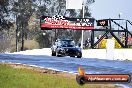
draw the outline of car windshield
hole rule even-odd
[[[63,40],[61,41],[62,47],[74,47],[75,46],[75,42],[72,40]]]

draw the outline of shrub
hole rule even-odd
[[[37,43],[35,40],[25,40],[24,45],[24,50],[28,50],[40,48],[39,47],[38,41]]]
[[[10,40],[2,40],[1,38],[0,43],[0,53],[2,53],[9,52],[10,42]]]
[[[40,48],[49,48],[51,45],[49,38],[49,34],[47,32],[46,35],[44,35],[41,33],[37,35],[36,40],[39,44]]]
[[[39,47],[38,41],[37,43],[35,40],[25,40],[24,43],[24,50],[28,50],[40,48]],[[16,50],[16,44],[15,46],[16,42],[14,38],[11,42],[11,45],[10,52],[15,52]],[[21,48],[21,43],[18,43],[18,49],[20,52]]]

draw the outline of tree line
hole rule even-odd
[[[24,50],[26,49],[24,44],[26,40],[31,40],[36,41],[39,45],[38,49],[39,48],[49,47],[52,45],[56,38],[65,37],[69,37],[69,36],[75,40],[77,43],[81,37],[81,31],[71,30],[66,30],[68,29],[62,30],[57,30],[57,29],[42,31],[40,29],[40,16],[45,15],[45,16],[49,16],[60,15],[68,17],[82,17],[82,10],[66,10],[66,0],[0,0],[0,42],[1,40],[0,45],[1,52],[10,51],[14,51],[18,48],[18,50]],[[96,1],[92,0],[86,0],[85,11],[85,17],[91,17],[91,14],[89,6]],[[14,47],[13,50],[11,50],[9,49],[13,47]],[[18,47],[17,48],[16,46],[16,42],[17,44]]]

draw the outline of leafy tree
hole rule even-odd
[[[45,15],[50,16],[57,15],[61,15],[69,17],[81,17],[82,13],[81,14],[82,10],[66,10],[66,0],[0,0],[0,31],[2,30],[4,31],[2,35],[4,35],[4,36],[8,34],[7,40],[8,39],[13,39],[16,37],[16,33],[19,39],[19,43],[23,42],[24,44],[24,39],[35,39],[39,42],[41,47],[48,47],[52,44],[50,43],[57,38],[62,37],[70,37],[75,39],[75,41],[78,41],[81,37],[81,31],[75,30],[51,30],[45,31],[46,35],[42,37],[42,33],[40,29],[40,24],[39,22],[40,16]],[[95,1],[93,0],[86,0],[85,11],[85,17],[90,17],[91,15],[89,8],[89,5],[93,3]],[[9,36],[12,35],[11,37]],[[33,17],[33,21],[32,19]],[[10,28],[10,32],[9,30]],[[17,32],[16,30],[17,28]],[[44,41],[41,41],[42,40]]]
[[[13,27],[13,25],[8,19],[10,8],[8,7],[9,5],[9,0],[0,0],[0,31],[4,30],[8,30],[12,25]]]

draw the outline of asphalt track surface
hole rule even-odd
[[[36,66],[44,68],[47,68],[60,71],[72,73],[78,73],[78,67],[81,66],[86,70],[87,74],[130,74],[132,77],[132,61],[123,61],[107,60],[96,59],[90,58],[81,58],[65,57],[48,56],[44,55],[30,55],[14,54],[0,54],[0,62],[7,62],[18,63],[25,64],[29,65]],[[132,82],[128,84],[123,84],[129,86],[129,88],[132,88]]]

